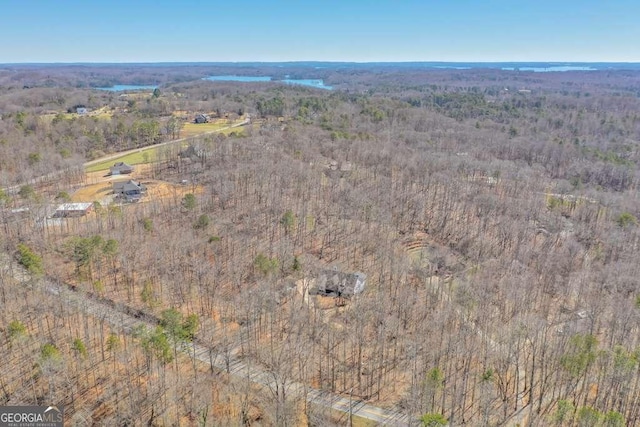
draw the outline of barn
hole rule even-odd
[[[84,216],[91,212],[93,208],[93,203],[86,202],[84,203],[67,203],[59,205],[56,209],[54,216],[56,218],[75,217],[79,217]]]

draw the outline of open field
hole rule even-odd
[[[235,124],[240,121],[235,121],[231,123],[226,119],[216,119],[208,123],[204,123],[198,124],[190,122],[185,124],[181,131],[180,135],[184,138],[187,138],[204,134],[220,131]],[[238,130],[231,128],[233,129],[228,129],[229,132],[236,131]]]
[[[158,150],[166,145],[177,143],[181,143],[186,144],[186,139],[197,136],[212,133],[220,133],[227,135],[234,133],[243,133],[243,127],[230,127],[244,121],[235,121],[231,126],[227,120],[221,120],[217,123],[195,124],[191,123],[187,123],[181,133],[182,138],[175,141],[169,141],[161,144],[146,148],[142,148],[136,151],[125,154],[119,157],[111,157],[107,160],[92,164],[85,169],[88,173],[108,170],[115,162],[124,162],[132,165],[152,163],[157,160]]]
[[[71,196],[72,202],[89,202],[100,201],[104,199],[109,196],[112,192],[112,184],[109,182],[102,182],[100,183],[94,184],[83,187],[75,191]]]
[[[86,168],[86,172],[91,172],[106,171],[117,162],[124,162],[132,165],[143,164],[153,162],[156,160],[158,151],[160,147],[156,146],[145,149],[141,149],[135,152],[124,155],[120,157],[114,158],[98,163],[92,165]]]
[[[195,188],[191,186],[183,186],[162,181],[150,180],[143,180],[144,185],[147,187],[147,192],[142,199],[140,203],[161,199],[173,198],[180,198],[189,193],[195,193],[197,194],[202,192],[202,188]],[[105,181],[100,183],[88,185],[79,189],[71,195],[72,202],[93,202],[97,201],[104,205],[109,204],[113,199],[113,187],[112,182]]]
[[[40,115],[40,118],[47,123],[51,123],[55,117],[61,114],[61,117],[67,120],[71,120],[75,118],[86,117],[90,117],[104,120],[109,119],[113,116],[113,111],[106,107],[102,107],[102,108],[90,111],[86,114],[82,115],[75,113],[62,112],[58,113],[48,113]]]
[[[244,133],[245,126],[241,127],[229,127],[221,129],[218,133],[222,134],[227,136],[231,134],[241,135],[245,134]]]

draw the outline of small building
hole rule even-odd
[[[77,104],[67,109],[68,114],[69,113],[75,113],[79,115],[84,115],[88,113],[89,109],[83,104]],[[54,112],[55,115],[58,112]]]
[[[336,269],[329,269],[321,271],[315,282],[315,290],[319,295],[339,297],[349,297],[361,293],[364,289],[366,281],[366,275],[360,272],[350,273],[341,272]]]
[[[58,218],[75,217],[79,217],[84,216],[91,212],[93,208],[93,203],[87,202],[81,203],[66,203],[62,204],[57,207],[53,217]]]
[[[193,122],[197,124],[208,123],[210,119],[209,115],[205,114],[198,114],[195,118]]]
[[[350,175],[353,171],[354,167],[352,163],[348,161],[339,162],[335,160],[331,160],[330,162],[326,164],[326,168],[325,173],[328,177],[333,178],[344,178]]]
[[[142,196],[146,191],[146,187],[139,182],[132,180],[127,181],[113,182],[113,191],[116,196],[123,199],[128,202],[136,202],[140,200]]]
[[[110,169],[110,174],[113,175],[130,174],[135,170],[132,166],[127,164],[123,162],[116,162]]]

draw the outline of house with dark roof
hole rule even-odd
[[[111,176],[112,175],[130,174],[135,170],[132,166],[127,164],[123,162],[116,162],[110,169]]]
[[[146,187],[139,182],[132,180],[127,181],[121,181],[113,183],[113,191],[117,198],[123,199],[128,202],[135,202],[140,200],[142,196],[146,191]]]
[[[322,270],[316,279],[314,289],[317,294],[325,296],[344,297],[348,297],[359,294],[363,291],[366,283],[366,275],[360,272],[348,273],[342,272],[335,269],[330,269]]]
[[[195,117],[194,122],[194,123],[199,124],[204,123],[208,123],[210,119],[210,117],[206,114],[199,114]]]

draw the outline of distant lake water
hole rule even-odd
[[[203,78],[203,80],[216,81],[225,81],[248,82],[268,82],[272,81],[285,83],[286,84],[307,86],[327,90],[332,90],[333,87],[324,84],[323,80],[319,79],[292,79],[288,78],[281,80],[274,80],[268,76],[249,76],[227,75],[220,75],[218,76],[210,76]]]
[[[447,65],[443,65],[441,66],[435,66],[432,68],[445,69],[463,70],[467,70],[472,69],[472,67],[466,66],[461,66]]]
[[[317,88],[329,90],[333,90],[333,87],[324,84],[323,80],[319,79],[285,79],[281,81],[287,84],[307,86]]]
[[[203,78],[203,80],[218,81],[227,81],[248,82],[266,82],[271,81],[271,77],[251,76],[226,75],[225,75],[221,75],[217,76],[210,76]]]
[[[596,71],[598,69],[587,66],[551,66],[549,67],[503,67],[502,70],[509,71],[513,71],[517,70],[522,71],[545,72],[556,72],[579,71]]]
[[[116,85],[109,87],[98,87],[94,89],[109,91],[123,91],[146,90],[153,90],[157,88],[157,85]]]

